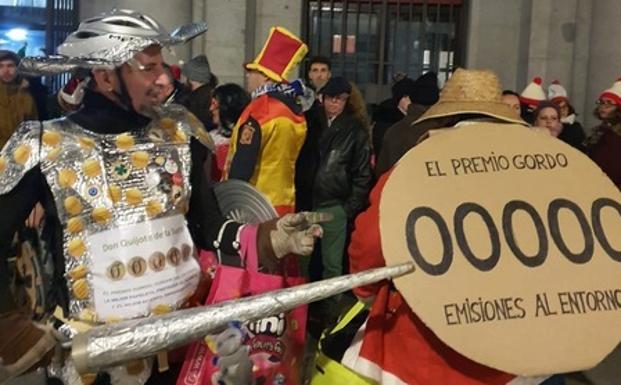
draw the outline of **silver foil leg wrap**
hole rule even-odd
[[[327,298],[353,288],[404,275],[414,270],[414,265],[409,263],[389,267],[385,267],[266,293],[259,295],[225,302],[208,306],[183,310],[163,315],[97,327],[75,336],[72,342],[72,358],[79,373],[96,372],[100,369],[123,363],[132,360],[151,356],[161,351],[181,346],[210,334],[214,334],[225,328],[230,321],[251,321],[261,319],[271,315],[287,311],[301,305]]]

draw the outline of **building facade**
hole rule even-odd
[[[184,60],[203,52],[207,54],[214,72],[222,82],[244,83],[243,63],[250,61],[260,49],[272,25],[281,25],[307,39],[312,53],[327,54],[335,59],[336,69],[367,85],[364,89],[368,102],[377,102],[389,94],[391,74],[404,71],[414,76],[427,69],[434,69],[448,76],[453,67],[488,68],[498,73],[505,88],[520,90],[535,76],[542,77],[546,85],[556,79],[565,86],[575,107],[586,127],[594,126],[596,122],[592,115],[597,95],[621,75],[621,45],[615,44],[615,38],[621,30],[621,0],[366,0],[322,1],[300,0],[171,0],[163,3],[146,0],[126,0],[110,1],[80,0],[80,13],[83,18],[112,7],[134,8],[149,13],[169,28],[196,20],[207,20],[209,32],[185,47],[177,48],[174,56],[169,55],[169,60]]]

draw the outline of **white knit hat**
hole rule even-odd
[[[617,105],[621,106],[621,78],[619,78],[613,85],[612,87],[602,92],[602,94],[598,97],[600,98],[605,97],[609,98],[613,100],[617,103]]]
[[[567,101],[568,101],[568,95],[566,89],[562,86],[558,80],[556,80],[552,82],[548,88],[548,98],[550,101],[557,102],[563,99]]]
[[[531,83],[527,85],[525,89],[521,92],[520,99],[521,103],[531,106],[536,107],[542,101],[546,100],[546,96],[544,91],[541,85],[543,80],[539,77],[535,77]]]

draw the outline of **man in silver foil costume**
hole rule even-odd
[[[89,68],[91,80],[85,92],[82,108],[65,118],[49,121],[23,123],[0,153],[0,350],[0,382],[48,364],[57,341],[57,331],[33,321],[15,302],[9,286],[7,260],[12,254],[10,240],[36,203],[42,201],[46,212],[46,225],[53,229],[50,246],[54,255],[55,269],[49,291],[50,301],[60,309],[55,316],[69,321],[80,321],[82,327],[170,312],[182,306],[195,291],[201,271],[193,255],[197,247],[235,255],[242,248],[255,248],[264,267],[273,267],[287,254],[308,255],[322,230],[304,214],[289,215],[255,227],[226,220],[220,212],[204,166],[213,145],[202,124],[184,108],[174,105],[158,107],[158,93],[163,77],[162,48],[187,41],[205,31],[206,25],[199,23],[181,28],[170,34],[151,18],[136,11],[114,10],[83,21],[58,49],[60,56],[44,58],[26,58],[21,66],[24,72],[48,75]],[[150,375],[150,363],[140,362],[108,370],[108,382],[128,384],[143,384]],[[68,382],[79,383],[79,378],[69,362],[61,366],[60,375]],[[81,377],[84,383],[102,384],[102,376]],[[71,327],[60,327],[65,334],[76,333]]]

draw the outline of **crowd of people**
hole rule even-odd
[[[429,115],[443,95],[436,73],[402,74],[393,81],[391,98],[370,107],[355,83],[332,70],[330,59],[318,55],[303,62],[308,49],[304,42],[282,27],[273,28],[263,48],[253,61],[245,65],[246,85],[220,84],[205,55],[198,55],[180,66],[163,63],[156,39],[127,57],[118,58],[116,70],[81,67],[53,98],[48,98],[49,111],[60,111],[66,118],[37,125],[37,96],[29,93],[29,81],[17,74],[21,58],[11,51],[0,51],[0,146],[5,147],[0,158],[0,173],[10,170],[10,179],[0,179],[0,207],[6,215],[0,224],[0,266],[0,352],[5,366],[14,365],[20,373],[49,359],[50,344],[40,344],[49,332],[34,325],[12,299],[10,278],[15,276],[5,264],[16,252],[17,242],[11,242],[35,207],[42,207],[34,226],[55,225],[47,243],[56,255],[52,295],[65,313],[86,309],[75,285],[82,280],[76,260],[92,258],[79,236],[83,231],[100,232],[116,218],[125,223],[152,219],[167,211],[184,213],[192,240],[202,249],[221,249],[232,255],[241,251],[240,239],[248,239],[257,248],[262,266],[275,267],[286,254],[298,254],[298,272],[312,282],[383,264],[378,233],[378,197],[387,176],[401,157],[421,141],[431,128],[450,127],[476,114],[503,123],[516,123],[537,127],[589,156],[617,186],[621,188],[621,79],[600,94],[593,114],[602,122],[587,133],[581,125],[566,89],[555,80],[545,92],[538,77],[521,92],[491,88],[492,98],[507,105],[500,115],[481,110],[437,116]],[[258,226],[249,238],[249,227],[222,218],[216,206],[212,185],[230,178],[248,182],[269,199],[281,219]],[[334,296],[310,308],[308,329],[315,344],[357,300],[353,295]],[[333,220],[322,223],[321,240],[316,225],[299,227],[299,214],[309,211],[324,213]],[[75,52],[81,44],[92,44],[87,34],[72,34],[70,57],[85,58]],[[92,199],[75,198],[68,191],[76,184],[87,186]],[[105,187],[115,206],[99,206],[96,189]],[[306,80],[287,81],[300,63],[306,63]],[[366,303],[386,292],[358,290],[355,294]],[[114,185],[128,188],[115,197],[115,186],[100,174],[114,171]],[[144,169],[159,171],[145,173],[147,189],[143,191],[135,173]],[[417,379],[408,368],[395,369],[400,378]],[[104,158],[103,169],[87,162],[97,156]],[[126,160],[123,151],[134,146],[142,148]],[[40,153],[24,146],[42,142]],[[83,162],[82,171],[70,171],[75,162]],[[161,34],[158,26],[150,26],[149,33]],[[140,18],[138,13],[111,16]],[[100,28],[113,31],[118,22]],[[562,383],[562,378],[552,377],[549,383]],[[144,200],[146,215],[137,211]],[[172,112],[153,112],[156,106]],[[161,140],[177,144],[163,147]],[[142,163],[137,154],[151,160]],[[402,325],[405,334],[415,332]],[[66,281],[75,288],[68,293]],[[96,384],[107,383],[98,376]]]

